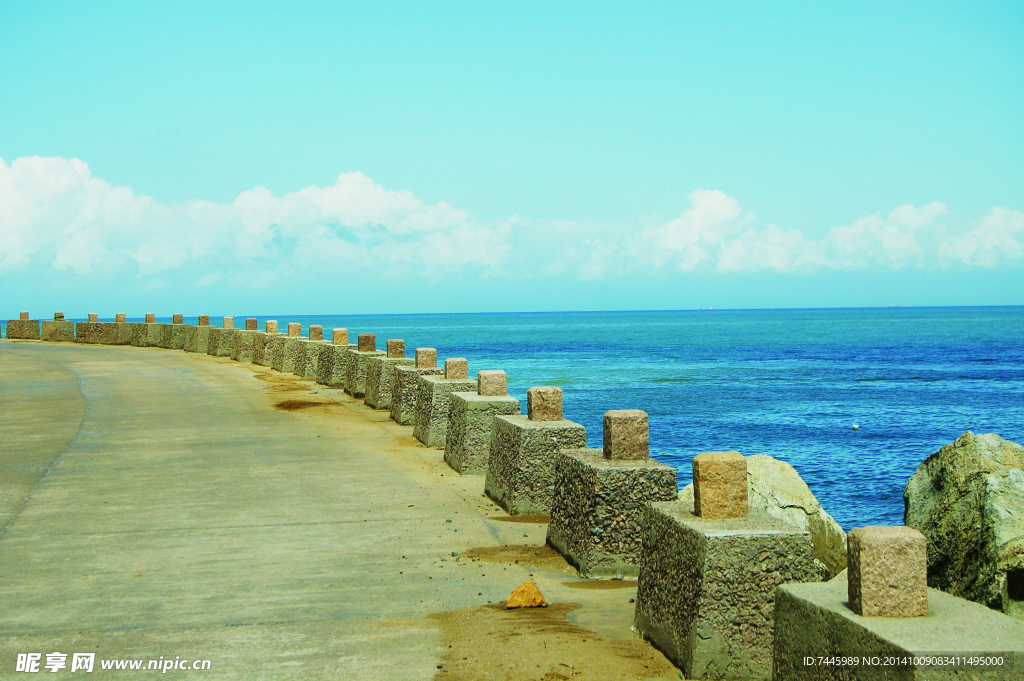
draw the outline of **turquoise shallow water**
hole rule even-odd
[[[845,527],[902,522],[902,490],[908,478],[924,458],[969,429],[1024,442],[1024,307],[1002,308],[918,308],[811,310],[340,316],[269,316],[281,322],[322,323],[325,329],[344,326],[352,333],[373,332],[380,348],[387,338],[404,338],[409,355],[416,346],[437,347],[439,357],[468,357],[471,371],[496,368],[509,372],[510,393],[523,400],[530,385],[562,386],[566,417],[586,425],[591,446],[600,446],[602,414],[609,409],[640,408],[651,414],[651,455],[678,468],[680,486],[689,482],[692,456],[703,451],[734,449],[747,454],[766,453],[789,462],[797,469],[826,509]]]

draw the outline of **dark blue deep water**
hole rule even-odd
[[[923,459],[967,430],[995,433],[1024,443],[1024,307],[997,308],[899,308],[879,309],[343,316],[276,316],[283,329],[287,321],[324,325],[326,338],[336,325],[348,328],[354,343],[355,333],[374,332],[381,348],[387,338],[404,338],[409,356],[415,346],[437,347],[439,360],[451,356],[467,357],[472,375],[482,368],[508,371],[510,392],[524,403],[528,386],[557,385],[564,389],[565,417],[586,425],[591,446],[600,447],[602,414],[609,409],[640,408],[650,414],[652,456],[678,468],[680,485],[689,483],[692,456],[703,451],[734,449],[746,454],[765,453],[791,463],[824,506],[847,529],[856,525],[902,523],[904,484]]]

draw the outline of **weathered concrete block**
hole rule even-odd
[[[913,681],[967,679],[1002,681],[1019,680],[1024,672],[1024,623],[978,604],[937,590],[927,589],[928,616],[907,618],[889,617],[864,617],[856,614],[847,605],[847,584],[842,579],[821,583],[790,583],[781,585],[776,592],[773,655],[773,681],[881,681],[891,679]],[[856,665],[820,664],[822,659],[846,658],[857,661]],[[915,658],[933,663],[914,665]],[[991,658],[1001,659],[1001,664],[992,663]],[[988,657],[989,664],[978,663]]]
[[[476,392],[477,386],[475,379],[425,375],[417,377],[416,411],[413,434],[415,438],[425,445],[431,447],[444,447],[449,427],[450,403],[450,395],[455,392]]]
[[[401,425],[413,425],[416,417],[417,385],[418,376],[443,376],[443,369],[435,366],[420,367],[399,365],[395,367],[395,379],[390,416],[392,420]],[[417,361],[420,356],[417,348]]]
[[[323,385],[336,388],[343,388],[346,377],[345,370],[346,366],[345,353],[350,350],[355,350],[357,346],[353,344],[343,344],[325,343],[318,348],[317,373],[316,382]]]
[[[285,349],[285,342],[289,336],[285,334],[280,333],[269,336],[266,344],[265,353],[265,366],[269,366],[278,371],[282,371],[284,365]]]
[[[739,451],[711,452],[699,454],[693,458],[694,504],[696,514],[704,518],[742,518],[748,514],[747,480],[746,460]]]
[[[241,362],[253,363],[255,358],[255,341],[260,332],[248,329],[236,329],[233,339],[231,355],[231,359]]]
[[[230,357],[231,353],[234,335],[236,330],[232,328],[225,328],[209,327],[209,332],[207,348],[207,354],[212,356],[221,357]]]
[[[117,345],[132,345],[137,332],[136,325],[121,321],[123,322],[115,322],[117,337]]]
[[[485,372],[480,371],[478,381],[478,393],[452,392],[449,399],[449,422],[445,445],[444,461],[454,470],[464,475],[486,475],[487,471],[494,417],[500,415],[519,415],[521,411],[519,400],[507,395],[483,395],[481,385]]]
[[[120,340],[118,331],[121,324],[106,322],[77,322],[75,325],[75,342],[79,343],[88,344],[118,345]]]
[[[182,323],[171,324],[170,333],[170,340],[169,349],[183,350],[188,326]]]
[[[637,577],[641,558],[641,526],[646,503],[676,500],[678,486],[675,468],[650,459],[619,458],[609,459],[603,449],[561,450],[556,459],[555,483],[546,542],[561,553],[585,577]]]
[[[915,529],[901,526],[854,527],[848,534],[848,593],[850,609],[862,616],[909,617],[928,615],[927,586],[927,543],[923,534]]]
[[[495,416],[491,441],[485,491],[487,495],[512,515],[533,514],[549,514],[555,482],[555,467],[557,452],[562,449],[581,449],[587,447],[586,430],[582,425],[568,420],[532,420],[527,416]]]
[[[167,329],[169,325],[161,323],[149,322],[145,325],[146,331],[146,340],[145,345],[148,347],[166,347],[169,343],[169,333]]]
[[[130,344],[135,347],[148,347],[149,332],[148,331],[148,323],[127,323],[129,330],[131,340]]]
[[[40,340],[41,336],[40,325],[40,320],[18,319],[20,320],[8,320],[6,330],[6,337],[11,340],[15,339],[26,340]]]
[[[45,320],[41,322],[41,340],[52,342],[74,342],[74,322],[61,320],[57,321]]]
[[[381,357],[386,356],[385,352],[374,350],[362,351],[357,349],[347,351],[343,356],[346,366],[346,373],[344,389],[347,394],[360,398],[365,396],[368,361],[371,357]],[[360,347],[369,347],[373,344],[367,343]],[[364,336],[373,334],[360,334],[360,340]]]
[[[284,345],[284,352],[281,369],[280,370],[285,373],[293,373],[301,376],[304,369],[306,345],[302,341],[309,339],[289,335],[285,340]]]
[[[303,341],[305,348],[303,356],[304,360],[301,376],[315,379],[318,373],[319,353],[320,348],[328,344],[321,340],[308,339]],[[297,365],[294,373],[300,376]]]
[[[267,347],[271,338],[279,334],[256,331],[253,336],[252,345],[253,358],[252,363],[263,366],[269,366],[269,362],[267,358]]]
[[[183,348],[184,352],[207,354],[209,343],[210,326],[197,326],[185,325],[184,330],[185,334]]]
[[[771,679],[772,639],[776,586],[791,581],[809,582],[818,580],[809,533],[755,510],[744,518],[710,519],[696,516],[692,504],[684,502],[660,502],[647,505],[642,528],[642,552],[638,582],[634,629],[666,655],[690,679]]]
[[[365,404],[370,408],[383,410],[390,409],[395,383],[396,366],[414,366],[415,360],[411,358],[399,357],[384,357],[376,356],[368,358],[367,363],[365,394]]]

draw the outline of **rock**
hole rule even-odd
[[[1024,448],[993,433],[978,435],[968,431],[926,459],[909,480],[904,491],[904,524],[921,531],[927,539],[928,586],[989,606],[1019,619],[1024,619],[1024,464]]]
[[[510,595],[506,603],[506,609],[530,607],[547,607],[547,603],[535,583],[531,581],[527,581],[517,587]]]
[[[776,518],[810,532],[815,559],[821,564],[822,579],[829,579],[846,569],[846,535],[842,528],[821,506],[797,472],[791,465],[767,455],[759,454],[746,457],[749,508],[761,510]],[[680,501],[693,501],[693,485],[687,485],[680,493]]]

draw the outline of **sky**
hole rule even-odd
[[[383,3],[65,3],[4,1],[0,12],[0,318],[28,308],[41,318],[59,309],[70,317],[114,313],[300,314],[1024,304],[1024,4],[1019,2]]]

